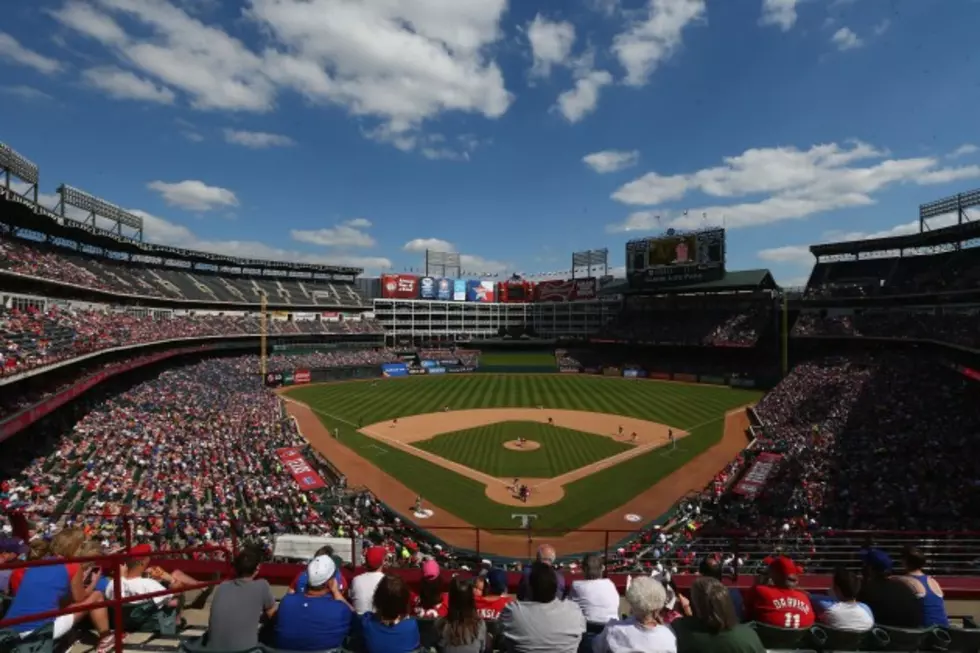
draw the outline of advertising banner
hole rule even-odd
[[[495,300],[495,286],[494,282],[470,280],[466,282],[466,300],[471,302],[486,303],[493,303]]]
[[[441,278],[436,280],[436,299],[440,301],[450,301],[454,299],[454,281],[450,279]]]
[[[461,279],[455,279],[453,282],[453,288],[452,301],[465,301],[467,293],[466,290],[466,281]]]
[[[436,280],[432,277],[422,277],[419,282],[420,290],[420,298],[424,300],[435,300],[437,296]]]
[[[340,314],[335,312],[325,312],[321,314],[322,318],[329,322],[340,322]]]
[[[646,371],[641,369],[627,369],[623,371],[623,376],[626,378],[643,378],[647,376]]]
[[[400,377],[408,375],[408,367],[403,363],[390,363],[381,365],[382,374],[386,377]]]
[[[408,375],[423,375],[427,373],[427,369],[423,368],[408,368]]]
[[[323,488],[326,484],[320,476],[307,462],[298,449],[294,448],[277,449],[277,454],[284,465],[289,471],[302,490],[307,491]]]
[[[594,276],[582,279],[552,280],[542,281],[536,284],[535,291],[535,300],[539,302],[563,302],[592,299],[596,297],[597,284]]]
[[[779,454],[765,452],[759,455],[733,489],[735,493],[751,498],[756,497],[764,488],[768,479],[772,474],[783,456]]]
[[[476,368],[471,366],[459,366],[455,367],[449,367],[444,369],[448,373],[468,373],[475,372]]]
[[[385,274],[381,276],[382,298],[399,299],[417,299],[419,295],[419,279],[417,276],[405,274]]]
[[[438,365],[439,364],[435,361],[431,360],[422,360],[421,363],[421,367],[426,368],[437,367]]]
[[[265,382],[266,386],[273,387],[277,387],[283,385],[283,375],[280,373],[268,373],[265,378]]]
[[[673,376],[674,380],[678,381],[696,383],[698,380],[697,375],[684,373],[675,373]]]
[[[580,369],[577,367],[560,367],[559,369],[560,373],[580,373]]]
[[[649,372],[647,376],[652,379],[669,380],[671,377],[669,373],[659,372]]]
[[[587,374],[600,374],[601,372],[602,371],[598,368],[592,367],[588,367],[583,371]]]
[[[294,374],[292,370],[283,372],[283,385],[288,386],[293,385],[294,381]]]
[[[724,385],[727,383],[723,377],[704,375],[700,376],[700,381],[703,383],[722,385]]]
[[[310,383],[311,379],[311,374],[309,370],[296,370],[294,374],[294,384],[305,384]]]
[[[446,374],[446,368],[439,366],[434,366],[436,367],[431,367],[427,369],[427,373],[431,375],[436,374]]]
[[[733,387],[751,389],[755,387],[755,383],[754,379],[749,378],[745,377],[735,377],[733,376],[730,381],[730,385]]]
[[[621,376],[621,372],[620,368],[616,367],[607,367],[603,369],[603,375],[606,376],[617,376],[615,377]]]

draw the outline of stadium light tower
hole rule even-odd
[[[956,214],[958,226],[972,220],[966,210],[980,205],[980,189],[978,189],[920,205],[919,212],[920,233],[930,230],[929,220],[945,215]]]
[[[572,254],[572,279],[576,279],[576,269],[587,268],[587,277],[593,277],[593,267],[596,273],[602,272],[601,276],[606,276],[608,273],[608,249],[597,249],[577,252]]]
[[[59,200],[56,210],[60,212],[61,217],[65,218],[66,207],[72,206],[86,212],[88,216],[81,222],[96,227],[96,218],[100,217],[116,223],[113,229],[118,235],[123,235],[122,230],[123,225],[136,231],[136,240],[143,240],[143,220],[113,204],[70,186],[63,184],[57,189]]]
[[[461,261],[460,253],[450,252],[440,252],[425,250],[425,263],[424,268],[426,276],[446,278],[462,278]]]
[[[24,193],[16,193],[38,204],[39,176],[39,167],[4,143],[0,141],[0,170],[3,176],[3,185],[7,192],[14,192],[11,188],[11,178],[15,177],[29,186]]]

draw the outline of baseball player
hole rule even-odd
[[[631,441],[635,443],[637,441],[638,435],[634,430],[631,435]]]
[[[668,438],[670,445],[672,449],[676,448],[676,443],[674,435],[672,429],[668,429]]]
[[[618,430],[618,434],[621,438],[623,435],[624,429],[622,425],[619,425]]]
[[[554,425],[554,422],[552,417],[549,417],[548,420],[548,424],[550,425]]]

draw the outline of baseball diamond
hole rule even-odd
[[[406,378],[377,383],[352,382],[306,386],[286,391],[290,413],[296,418],[305,437],[347,475],[365,485],[393,509],[407,516],[412,499],[420,494],[435,513],[423,526],[456,546],[473,547],[473,533],[438,529],[470,525],[497,532],[497,537],[482,536],[483,550],[510,556],[526,549],[527,538],[499,534],[517,526],[518,505],[534,508],[536,530],[559,534],[582,528],[630,529],[623,516],[632,512],[651,522],[687,492],[701,487],[745,444],[743,412],[736,409],[754,403],[759,392],[725,387],[567,375],[486,375]],[[522,437],[541,446],[528,453],[503,446]],[[527,503],[518,499],[512,486],[516,478],[531,489]],[[668,430],[674,433],[676,445],[668,446]]]

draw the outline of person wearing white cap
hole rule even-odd
[[[335,562],[327,555],[322,555],[314,558],[307,566],[308,583],[305,592],[288,594],[282,599],[277,614],[276,629],[276,647],[281,650],[300,651],[316,651],[340,648],[349,634],[353,620],[353,610],[344,598],[337,585]]]

